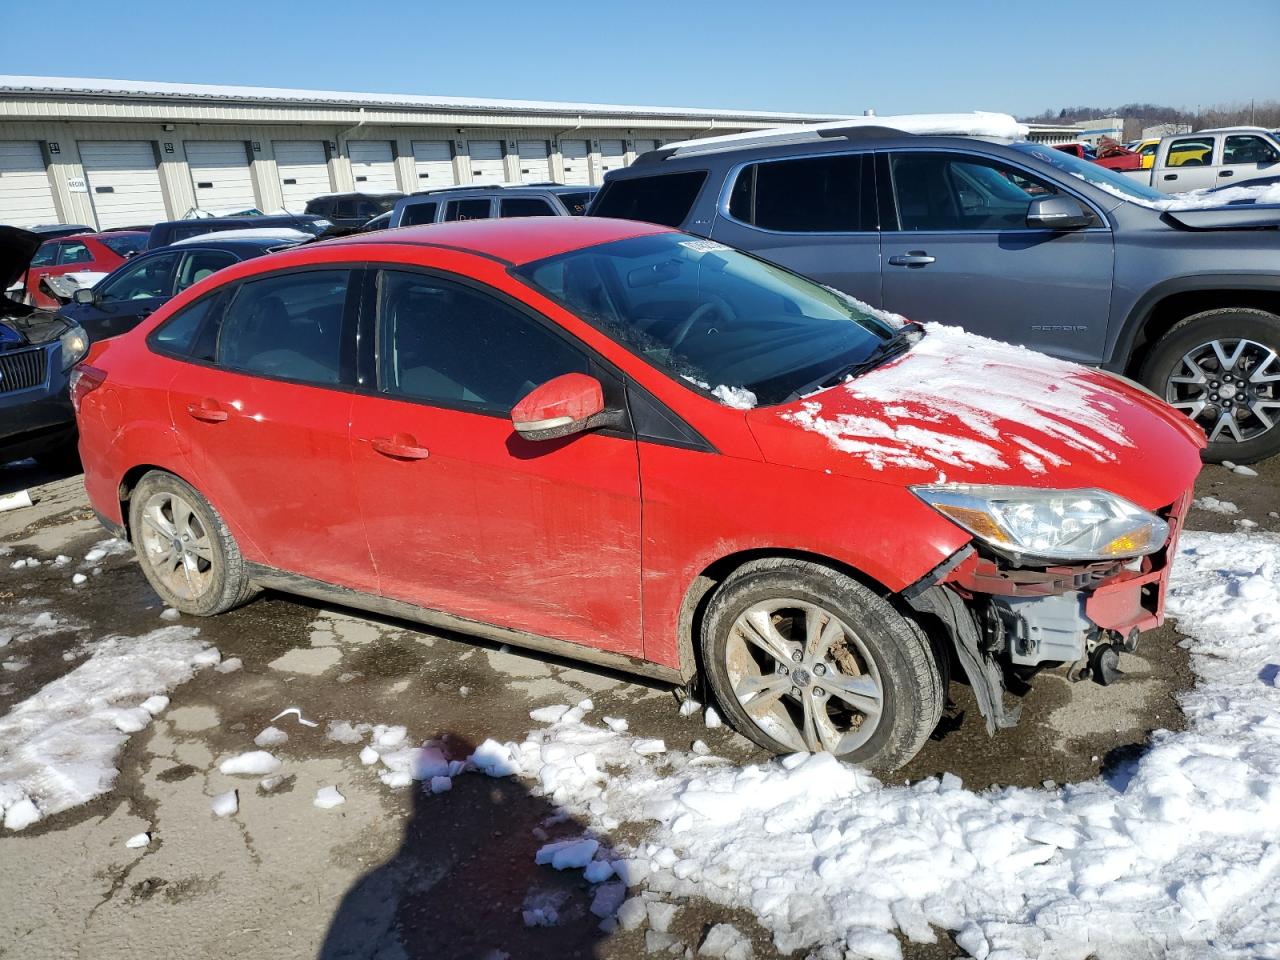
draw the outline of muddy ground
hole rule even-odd
[[[270,594],[211,621],[184,618],[227,658],[240,657],[244,668],[227,674],[206,670],[172,692],[172,704],[150,727],[128,740],[115,789],[87,805],[0,837],[0,958],[265,957],[275,958],[630,957],[646,955],[643,932],[601,932],[580,874],[535,866],[536,830],[553,836],[576,832],[518,780],[460,777],[447,795],[385,788],[356,758],[356,748],[326,739],[323,724],[331,719],[407,725],[414,740],[445,736],[458,756],[483,739],[521,740],[532,727],[531,708],[592,697],[600,713],[628,718],[632,732],[682,748],[701,737],[719,754],[746,762],[765,759],[743,738],[680,715],[669,688],[388,620]],[[972,788],[1120,777],[1154,730],[1181,727],[1177,696],[1194,681],[1173,625],[1146,636],[1137,655],[1123,657],[1124,680],[1108,688],[1043,674],[1023,699],[1020,726],[989,739],[966,686],[952,683],[952,704],[934,739],[899,776],[912,780],[950,770]],[[60,620],[80,621],[89,634],[140,634],[164,625],[160,606],[130,555],[109,557],[83,587],[72,586],[67,571],[50,566],[15,571],[0,563],[0,612],[47,601]],[[82,556],[105,535],[87,508],[78,477],[57,477],[25,464],[0,468],[0,493],[29,488],[36,505],[0,514],[0,543],[27,557]],[[1247,478],[1220,467],[1206,467],[1196,492],[1237,504],[1235,515],[1192,510],[1193,529],[1229,530],[1243,518],[1280,532],[1280,460]],[[280,709],[294,705],[321,726],[313,729],[280,720],[291,740],[273,750],[285,763],[286,782],[268,795],[256,792],[256,778],[226,776],[216,770],[219,759],[253,748],[252,739]],[[0,675],[0,714],[72,668],[85,631],[68,630],[27,646],[28,668]],[[776,956],[768,935],[747,915],[695,900],[684,905],[672,927],[681,955],[714,923],[729,920],[752,935],[757,958]],[[559,903],[561,924],[526,929],[520,908],[534,901]],[[224,820],[210,816],[210,797],[234,787],[240,790],[240,812]],[[906,944],[908,957],[948,957],[960,952],[945,934],[933,948]],[[332,811],[311,804],[318,787],[337,784],[347,802]],[[123,840],[145,829],[155,837],[146,849],[126,849]]]

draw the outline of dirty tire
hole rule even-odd
[[[769,558],[749,562],[733,573],[716,589],[702,621],[700,641],[707,681],[718,705],[735,729],[768,751],[781,754],[795,752],[795,747],[775,738],[752,719],[735,694],[728,657],[736,624],[748,611],[782,597],[811,605],[822,614],[836,617],[856,633],[864,655],[874,663],[882,693],[882,710],[868,739],[851,750],[834,752],[843,760],[886,772],[904,765],[919,751],[940,720],[945,701],[944,681],[928,638],[917,625],[903,617],[890,603],[850,577],[825,566],[793,558]]]
[[[1166,398],[1170,377],[1179,374],[1184,356],[1201,345],[1216,340],[1236,341],[1248,340],[1280,354],[1280,316],[1264,310],[1238,307],[1216,309],[1195,314],[1182,320],[1160,339],[1151,350],[1138,376],[1141,382],[1162,398]],[[1280,453],[1280,412],[1272,409],[1269,415],[1276,420],[1276,426],[1242,442],[1231,438],[1210,443],[1202,455],[1205,461],[1214,463],[1229,460],[1239,463],[1253,463]],[[1280,372],[1274,364],[1271,373]]]
[[[145,475],[133,489],[129,502],[129,524],[130,538],[145,576],[165,604],[187,614],[212,617],[241,605],[255,595],[257,589],[248,577],[245,562],[227,525],[202,495],[186,481],[166,472],[154,471]],[[143,509],[154,497],[175,496],[188,505],[207,537],[209,556],[205,587],[196,595],[188,597],[178,595],[162,578],[156,567],[147,556],[143,534],[144,524]]]

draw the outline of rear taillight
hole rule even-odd
[[[97,367],[81,364],[72,369],[69,375],[69,388],[70,396],[75,412],[79,412],[83,398],[103,384],[107,375],[105,371]]]

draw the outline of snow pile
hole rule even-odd
[[[1062,957],[1253,956],[1280,953],[1280,537],[1185,533],[1173,577],[1169,606],[1189,640],[1200,685],[1184,699],[1190,727],[1185,733],[1158,733],[1143,758],[1103,779],[1052,790],[1012,788],[973,793],[952,775],[889,788],[865,772],[820,753],[739,768],[716,758],[671,751],[646,757],[635,749],[639,741],[585,721],[593,705],[586,700],[522,742],[499,749],[545,795],[603,835],[625,822],[652,824],[646,844],[593,851],[586,869],[603,860],[630,884],[644,878],[648,891],[706,898],[731,907],[751,910],[772,933],[781,952],[838,944],[856,956],[900,956],[893,929],[918,942],[933,941],[936,927],[956,931],[959,945],[973,956]],[[539,860],[584,862],[588,846],[581,839],[541,851]]]
[[[744,387],[737,387],[722,385],[718,385],[710,392],[724,405],[734,409],[745,410],[753,409],[757,403],[757,399],[754,393]]]
[[[1140,197],[1103,182],[1088,179],[1072,171],[1072,175],[1120,199],[1154,210],[1175,212],[1186,210],[1219,208],[1237,204],[1280,204],[1280,183],[1251,185],[1247,183],[1225,189],[1205,188],[1172,195],[1161,199],[1152,199]]]
[[[1238,506],[1232,502],[1209,496],[1192,499],[1192,506],[1207,512],[1226,514],[1234,514],[1239,512]]]
[[[1093,371],[1026,349],[964,332],[960,327],[925,324],[926,333],[903,358],[876,368],[839,387],[881,415],[875,417],[848,413],[825,415],[821,398],[803,402],[801,409],[780,415],[825,437],[834,448],[864,460],[876,471],[888,466],[935,470],[946,466],[1009,469],[1001,447],[1010,442],[1020,447],[1019,464],[1035,475],[1066,462],[1021,433],[1050,438],[1100,462],[1115,460],[1114,447],[1133,444],[1114,416],[1115,410],[1107,393],[1096,385]]]
[[[92,565],[100,562],[107,557],[131,553],[133,549],[130,543],[122,539],[113,537],[99,541],[85,554],[84,563]]]
[[[985,111],[973,111],[965,113],[948,113],[858,116],[814,124],[806,124],[689,140],[665,145],[663,149],[673,149],[719,145],[742,146],[779,139],[816,138],[825,130],[839,130],[856,126],[881,127],[917,135],[944,135],[985,137],[1014,140],[1027,139],[1029,126],[1019,122],[1012,115]]]
[[[130,734],[147,726],[158,703],[153,697],[189,679],[208,657],[204,643],[196,640],[197,629],[168,626],[138,637],[108,637],[93,644],[90,658],[15,707],[0,720],[0,804],[7,828],[18,829],[14,821],[26,820],[34,808],[36,819],[77,806],[111,789],[116,777],[115,758]]]

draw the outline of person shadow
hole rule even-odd
[[[397,851],[387,860],[358,879],[343,897],[329,925],[316,960],[504,960],[508,958],[595,958],[595,945],[607,937],[591,909],[595,887],[588,886],[580,870],[559,871],[534,862],[537,850],[547,842],[591,835],[607,850],[610,843],[542,798],[533,796],[516,777],[491,778],[479,772],[456,776],[450,791],[432,795],[429,781],[407,787],[412,807]],[[448,734],[440,739],[449,758],[466,758],[475,747],[463,738]]]

